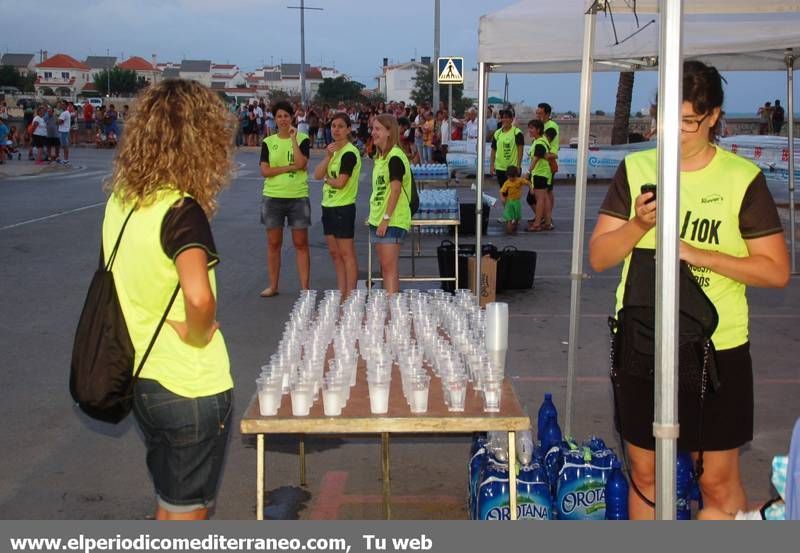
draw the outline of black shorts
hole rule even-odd
[[[498,184],[498,185],[501,189],[504,183],[507,179],[507,175],[505,170],[501,170],[497,169],[495,171]]]
[[[532,182],[534,190],[548,190],[548,181],[547,177],[534,175],[532,179]]]
[[[717,351],[716,357],[721,385],[718,390],[708,392],[701,412],[700,399],[693,394],[684,394],[682,390],[678,396],[678,409],[680,429],[678,449],[684,451],[715,451],[735,449],[753,440],[753,415],[754,409],[752,364],[748,342],[735,348]],[[618,412],[615,417],[616,427],[626,441],[638,447],[650,450],[655,450],[655,440],[652,434],[652,425],[654,417],[654,385],[652,381],[618,372],[614,384],[614,390]],[[702,420],[702,435],[700,426]]]
[[[41,148],[48,146],[48,137],[34,134],[32,137],[32,142],[34,147]]]
[[[48,136],[47,141],[48,146],[53,147],[60,147],[60,138],[58,137],[52,137]]]
[[[339,239],[354,239],[354,233],[356,213],[356,208],[355,204],[335,207],[322,207],[322,217],[323,233],[326,237],[331,235]]]

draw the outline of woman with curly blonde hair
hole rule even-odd
[[[102,229],[102,248],[106,264],[111,258],[117,293],[136,354],[135,367],[152,345],[134,388],[134,414],[147,446],[147,465],[155,486],[158,519],[186,520],[205,519],[214,500],[229,429],[233,385],[226,347],[216,319],[216,288],[214,266],[219,262],[208,219],[216,210],[216,196],[228,181],[236,123],[215,93],[193,81],[168,80],[148,88],[139,99],[129,121],[115,162]],[[167,324],[157,330],[163,315]]]

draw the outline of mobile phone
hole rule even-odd
[[[646,201],[646,203],[650,203],[656,200],[656,184],[647,183],[642,185],[640,190],[642,195],[648,192],[650,192],[653,194],[651,198]]]

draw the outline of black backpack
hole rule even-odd
[[[416,214],[419,209],[420,203],[419,196],[413,173],[411,175],[411,193],[410,198],[403,187],[403,193],[407,196],[409,203],[410,212],[412,217]]]
[[[133,388],[179,290],[178,284],[135,373],[133,371],[135,352],[118,298],[113,274],[111,270],[125,228],[132,214],[132,209],[124,222],[107,264],[104,264],[102,244],[98,269],[93,276],[79,320],[73,346],[70,376],[70,393],[82,411],[92,418],[115,424],[124,419],[132,408]]]

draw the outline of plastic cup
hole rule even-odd
[[[494,377],[490,377],[483,380],[484,410],[486,412],[499,412],[500,408],[503,382],[502,378]]]
[[[410,391],[409,397],[410,409],[412,413],[425,413],[428,409],[428,402],[430,383],[430,376],[425,376],[423,377],[416,377],[409,383]]]
[[[508,304],[501,302],[491,302],[486,305],[485,340],[486,348],[491,351],[503,350],[507,350],[508,346],[508,322],[509,318],[508,311]]]
[[[325,416],[340,416],[344,404],[344,390],[338,383],[335,385],[327,385],[327,382],[325,387],[322,392],[323,398],[323,408]]]
[[[312,402],[312,383],[296,383],[291,392],[291,403],[293,416],[306,416],[309,414]]]
[[[466,388],[467,390],[466,380],[457,380],[453,381],[449,381],[446,386],[449,399],[448,404],[448,411],[453,412],[461,412],[465,410]]]
[[[369,389],[370,407],[372,414],[386,414],[388,411],[390,381],[384,382],[369,382],[368,385]]]
[[[272,416],[276,415],[281,403],[282,395],[282,391],[280,383],[269,382],[259,385],[258,389],[259,405],[259,411],[262,416]]]

